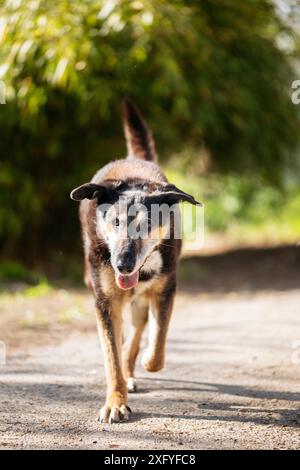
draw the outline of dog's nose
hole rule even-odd
[[[122,255],[122,256],[118,258],[116,265],[120,273],[125,274],[129,274],[134,270],[135,264],[135,258],[131,253],[127,252],[123,254]]]

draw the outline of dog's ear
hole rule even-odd
[[[86,183],[74,189],[70,194],[71,199],[76,201],[80,201],[84,199],[89,199],[91,200],[97,198],[100,202],[105,202],[109,200],[114,200],[123,190],[127,188],[126,184],[120,180],[109,179],[104,181],[100,184],[90,183]]]
[[[195,200],[193,196],[181,190],[173,184],[167,184],[159,188],[159,194],[151,197],[151,198],[160,204],[167,203],[168,205],[172,205],[181,202],[185,201],[198,206],[203,206],[203,204]]]
[[[94,199],[100,197],[106,193],[107,193],[107,187],[96,184],[90,183],[86,183],[72,190],[70,194],[71,199],[76,201],[80,201],[84,199]]]

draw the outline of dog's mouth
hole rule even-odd
[[[142,265],[140,266],[138,270],[131,274],[127,275],[123,275],[119,273],[115,273],[116,282],[118,286],[119,287],[124,290],[130,289],[134,287],[138,284],[139,280],[140,271],[142,270],[146,262],[153,252],[154,250],[147,256],[146,256],[144,260]]]
[[[116,274],[116,280],[118,287],[119,287],[124,290],[130,289],[134,287],[138,284],[139,278],[139,270],[137,270],[137,271],[131,274],[127,275]]]

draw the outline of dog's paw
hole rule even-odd
[[[119,422],[123,420],[128,420],[129,414],[131,411],[126,402],[123,396],[120,392],[113,392],[107,400],[105,404],[100,411],[98,420],[102,423],[108,423],[110,424],[115,422]]]
[[[127,380],[127,389],[129,393],[133,393],[137,391],[137,382],[135,378],[133,377],[129,377]]]
[[[146,348],[142,357],[142,361],[141,362],[144,368],[149,372],[156,372],[162,369],[164,365],[164,359],[163,355],[158,354],[154,354]]]

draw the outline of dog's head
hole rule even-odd
[[[153,171],[149,171],[149,166],[153,169],[153,163],[157,158],[155,147],[151,132],[137,108],[129,98],[124,100],[124,128],[128,151],[128,155],[144,161],[142,175],[145,171],[145,179],[129,177],[130,163],[118,171],[121,176],[121,180],[105,180],[98,184],[95,182],[87,183],[73,190],[71,194],[71,198],[78,201],[85,199],[96,201],[96,214],[95,219],[97,236],[106,242],[110,252],[111,265],[114,269],[118,286],[124,289],[130,288],[138,283],[140,269],[144,271],[155,265],[155,251],[161,243],[168,244],[168,239],[180,238],[180,214],[178,208],[178,203],[183,200],[193,204],[199,204],[193,197],[171,184],[167,183],[157,168]],[[160,174],[160,178],[150,177],[158,173]],[[177,238],[173,233],[177,227]],[[156,257],[156,264],[159,264],[159,257]],[[156,272],[160,271],[156,265]]]
[[[144,266],[150,256],[161,243],[167,243],[174,235],[174,230],[180,231],[180,215],[177,204],[183,200],[196,205],[200,204],[190,195],[181,190],[174,185],[166,183],[127,179],[126,181],[107,180],[100,184],[87,183],[71,191],[71,199],[78,201],[87,199],[96,201],[96,230],[98,238],[106,242],[111,255],[111,264],[114,270],[118,287],[125,289],[132,288],[138,283],[140,271]]]

